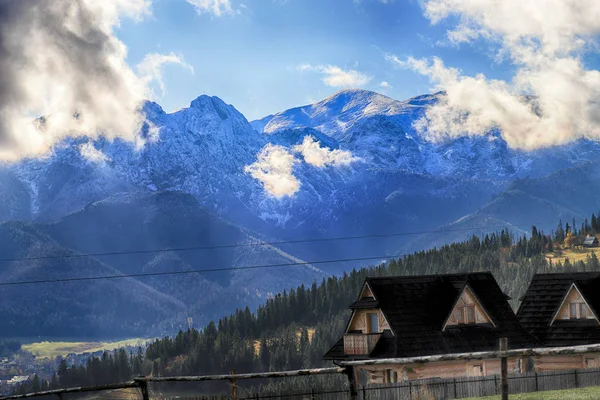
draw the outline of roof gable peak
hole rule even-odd
[[[442,331],[445,331],[448,326],[453,326],[475,324],[481,324],[488,323],[495,327],[496,325],[471,287],[465,282],[464,286],[454,303],[452,308],[443,325]]]
[[[600,326],[600,321],[595,310],[591,306],[575,282],[572,282],[565,294],[550,323],[551,326],[558,320],[595,320]]]

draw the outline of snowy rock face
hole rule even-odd
[[[540,177],[599,158],[599,143],[583,140],[564,146],[527,153],[510,149],[496,131],[476,138],[462,138],[440,143],[428,143],[415,132],[413,124],[441,94],[419,96],[405,101],[398,101],[377,93],[361,90],[343,90],[317,103],[284,111],[250,123],[235,108],[216,97],[200,96],[186,108],[171,114],[165,113],[158,104],[149,102],[144,106],[150,128],[143,131],[148,143],[140,149],[119,141],[68,141],[46,159],[28,160],[2,169],[0,184],[12,193],[0,207],[0,219],[55,220],[116,193],[179,191],[193,195],[203,206],[235,224],[274,238],[299,238],[432,229],[473,212],[517,179]],[[304,257],[345,254],[350,247],[358,252],[365,250],[362,246],[343,246],[318,250],[299,246],[285,251]],[[370,250],[398,249],[398,238],[369,245]],[[280,177],[290,184],[273,195],[273,186],[282,181]]]

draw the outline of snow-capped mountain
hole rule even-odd
[[[516,178],[544,176],[559,170],[597,159],[600,149],[598,143],[584,140],[565,146],[526,153],[509,149],[499,135],[493,133],[475,138],[462,138],[442,143],[428,143],[416,133],[411,124],[423,115],[426,106],[435,102],[439,94],[421,96],[404,101],[397,101],[377,93],[361,90],[343,90],[315,104],[284,111],[251,124],[232,106],[215,97],[201,96],[191,102],[190,107],[168,115],[155,103],[146,103],[145,110],[148,120],[158,129],[141,150],[126,143],[102,141],[91,143],[68,141],[46,159],[26,161],[4,169],[6,185],[16,185],[23,201],[30,204],[29,210],[5,212],[7,220],[13,215],[45,220],[58,218],[113,193],[134,190],[164,191],[176,190],[192,194],[205,206],[237,222],[245,218],[255,219],[250,225],[260,227],[262,223],[287,228],[307,222],[293,220],[302,210],[339,204],[341,195],[348,194],[355,206],[360,191],[370,198],[385,187],[394,187],[380,201],[399,188],[407,175],[421,175],[429,179],[488,180],[497,190]],[[275,199],[244,168],[257,160],[257,154],[269,143],[289,149],[302,143],[306,136],[312,137],[317,146],[328,151],[339,149],[352,155],[354,161],[347,165],[318,167],[305,162],[294,163],[293,172],[301,187],[293,196]],[[92,160],[80,150],[85,145],[102,156]],[[414,192],[418,189],[411,186],[403,189]],[[444,195],[439,187],[434,194]],[[448,196],[455,194],[448,188]]]
[[[510,149],[497,132],[434,143],[423,139],[412,126],[443,93],[425,95],[402,101],[364,90],[343,90],[315,104],[291,109],[249,123],[239,111],[215,97],[201,96],[176,113],[166,114],[158,104],[149,102],[144,107],[148,122],[143,134],[147,141],[141,149],[124,142],[68,140],[46,158],[26,160],[0,169],[0,220],[18,220],[68,229],[84,234],[71,221],[91,204],[101,204],[114,198],[143,199],[154,193],[176,192],[192,196],[206,211],[257,238],[279,240],[394,233],[408,233],[382,238],[280,245],[273,251],[308,261],[374,257],[374,262],[407,249],[424,248],[454,239],[447,235],[422,240],[409,233],[458,224],[467,231],[470,225],[485,229],[485,220],[522,229],[556,211],[565,218],[578,217],[585,211],[562,201],[556,204],[546,185],[535,200],[538,206],[509,220],[510,207],[522,207],[525,200],[536,196],[535,182],[575,169],[580,187],[595,176],[595,169],[580,167],[600,158],[600,144],[585,139],[564,146],[528,152]],[[289,279],[268,279],[268,288],[255,275],[243,277],[253,285],[239,285],[240,301],[284,289]],[[113,218],[88,217],[85,223],[104,233],[93,247],[93,252],[110,251],[112,230],[119,229]],[[175,266],[189,268],[191,260],[161,256],[138,265],[153,271]],[[226,262],[242,265],[274,259],[273,253],[241,253]],[[177,232],[176,220],[167,218],[162,225],[149,225],[148,242],[166,232]],[[90,251],[74,238],[67,241],[60,230],[49,233],[61,245],[80,251]],[[335,274],[357,263],[330,263],[318,265],[323,271]],[[587,198],[576,204],[589,203],[589,213],[600,207],[600,200],[586,191]],[[240,281],[226,280],[217,284],[231,296]],[[514,196],[518,182],[532,182],[526,196]],[[302,270],[307,283],[323,274],[321,270]],[[154,283],[151,290],[170,291],[159,283]],[[187,208],[169,203],[169,212]],[[552,184],[560,191],[561,179],[552,179]],[[180,292],[165,293],[178,301]],[[263,273],[277,278],[277,269]],[[123,268],[117,261],[110,267]]]

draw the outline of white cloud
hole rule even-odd
[[[286,196],[292,196],[300,189],[300,183],[297,178],[293,175],[293,166],[299,162],[285,147],[268,143],[258,154],[256,162],[245,167],[244,171],[262,183],[265,190],[274,197],[280,199]]]
[[[301,144],[293,146],[291,150],[280,145],[266,144],[257,155],[257,161],[245,167],[244,171],[262,183],[265,190],[271,195],[279,199],[287,196],[291,197],[297,193],[301,185],[293,173],[293,168],[301,161],[295,156],[299,153],[307,164],[320,168],[328,166],[339,167],[348,165],[358,159],[349,151],[337,149],[332,150],[320,146],[319,142],[312,136],[306,136]]]
[[[331,150],[326,147],[321,147],[319,142],[313,136],[305,136],[302,143],[293,147],[293,151],[300,153],[303,157],[305,162],[313,166],[321,168],[328,166],[345,166],[357,160],[350,151],[337,149]]]
[[[383,81],[379,83],[379,87],[384,88],[391,88],[391,86],[387,81]]]
[[[318,65],[314,66],[309,64],[303,64],[297,67],[301,71],[317,72],[324,75],[323,82],[327,85],[333,87],[350,88],[362,86],[368,83],[372,80],[372,77],[368,75],[352,69],[348,70],[345,70],[337,66],[331,65]]]
[[[230,0],[187,0],[189,4],[193,5],[196,9],[199,14],[207,13],[212,14],[218,17],[227,14],[234,14],[234,11],[231,5]]]
[[[150,14],[150,0],[79,0],[29,0],[3,0],[0,4],[0,88],[0,159],[10,161],[47,152],[55,144],[68,136],[86,136],[92,139],[102,135],[110,139],[119,138],[140,144],[139,130],[144,118],[140,111],[140,106],[149,93],[147,85],[150,78],[139,78],[126,63],[127,47],[113,34],[122,17],[138,20]],[[39,116],[45,118],[31,122]],[[157,73],[151,78],[160,78]]]
[[[193,67],[188,64],[184,61],[183,57],[172,52],[168,54],[151,53],[146,55],[143,61],[137,65],[138,76],[147,84],[154,81],[158,84],[162,95],[164,95],[166,91],[165,84],[162,78],[162,70],[165,64],[174,64],[179,65],[189,70],[193,74],[194,72]]]
[[[86,159],[92,162],[97,163],[103,163],[111,159],[104,153],[94,147],[92,143],[88,142],[80,145],[79,148],[80,154]]]
[[[499,128],[510,146],[525,149],[531,149],[563,143],[582,137],[600,139],[600,108],[596,106],[600,100],[600,72],[586,67],[581,58],[596,47],[595,37],[600,33],[600,2],[593,0],[539,0],[534,2],[518,0],[424,0],[422,4],[426,16],[435,24],[450,16],[457,16],[459,23],[447,35],[454,44],[483,39],[497,48],[496,60],[506,60],[513,64],[516,72],[510,81],[488,79],[485,75],[465,76],[458,69],[446,67],[441,59],[402,59],[388,55],[389,60],[404,68],[409,68],[429,77],[436,89],[446,92],[439,103],[428,109],[424,118],[416,123],[416,127],[433,140],[464,135],[479,135],[492,128]],[[527,98],[524,94],[532,95],[534,100]]]

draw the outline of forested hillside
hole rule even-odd
[[[584,222],[579,230],[573,229],[572,225],[560,223],[555,232],[548,236],[533,226],[530,237],[514,238],[508,231],[503,231],[480,238],[473,236],[470,240],[412,254],[388,263],[353,271],[338,277],[330,277],[308,287],[302,286],[271,298],[254,313],[248,308],[209,324],[202,330],[188,330],[173,337],[166,337],[150,344],[144,353],[126,355],[123,351],[89,361],[86,367],[72,368],[62,364],[51,384],[37,380],[19,389],[26,392],[37,387],[99,384],[129,379],[133,375],[196,375],[226,373],[233,369],[237,372],[280,370],[324,366],[322,356],[341,336],[349,313],[347,308],[357,295],[366,276],[436,274],[463,272],[492,271],[503,291],[512,297],[511,304],[516,308],[535,272],[600,270],[600,262],[593,251],[585,261],[556,263],[547,260],[544,253],[555,252],[572,245],[577,237],[595,233],[599,222],[593,215],[592,224]],[[314,334],[309,338],[308,328],[314,329]]]

